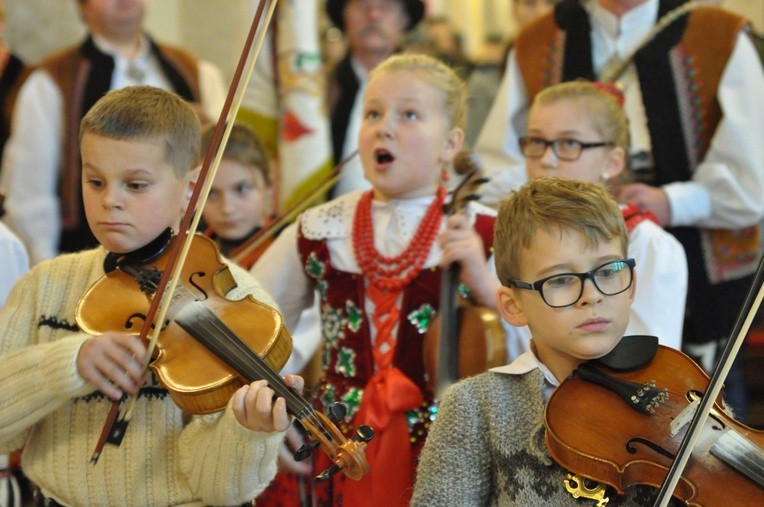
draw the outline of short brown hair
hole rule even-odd
[[[223,153],[223,158],[235,161],[252,170],[261,174],[264,183],[267,187],[271,186],[270,164],[267,154],[259,137],[253,129],[240,122],[234,122]],[[202,131],[202,149],[206,151],[210,146],[216,125],[210,124]]]
[[[501,202],[494,231],[494,256],[498,277],[502,282],[519,276],[521,250],[529,247],[538,230],[552,231],[577,231],[584,234],[588,245],[596,246],[602,241],[619,240],[625,257],[628,246],[628,233],[619,206],[602,187],[593,183],[550,177],[530,181]]]
[[[80,123],[80,143],[85,132],[114,139],[159,142],[163,147],[166,161],[172,166],[178,175],[182,175],[198,165],[200,153],[201,129],[197,115],[187,102],[172,92],[149,86],[132,86],[107,92],[87,113]]]

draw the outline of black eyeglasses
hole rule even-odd
[[[575,161],[581,156],[582,152],[586,149],[610,146],[614,146],[615,142],[583,142],[575,139],[565,138],[550,140],[534,136],[524,136],[519,139],[519,143],[520,149],[523,155],[528,158],[539,158],[543,156],[549,146],[551,146],[554,153],[560,160],[569,161]]]
[[[591,279],[598,291],[604,295],[611,296],[624,292],[632,285],[635,262],[633,258],[613,260],[601,265],[586,273],[565,273],[553,275],[530,283],[512,279],[505,280],[505,286],[512,286],[522,289],[538,291],[546,304],[551,307],[558,308],[574,305],[579,301],[583,292],[584,284],[587,279]]]

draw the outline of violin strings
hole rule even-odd
[[[742,474],[764,488],[764,454],[761,449],[734,429],[725,432],[710,449],[710,453]]]
[[[258,354],[253,351],[229,328],[205,307],[201,306],[206,311],[212,315],[207,319],[200,319],[200,324],[207,332],[207,338],[215,339],[221,335],[229,340],[220,340],[219,344],[230,352],[225,356],[230,358],[239,373],[246,374],[249,365],[255,370],[244,376],[253,379],[257,377],[265,379],[274,390],[285,398],[288,406],[294,407],[292,410],[295,416],[302,420],[307,420],[323,433],[328,439],[333,440],[331,433],[324,427],[323,422],[316,414],[315,410],[309,402],[290,389],[284,382],[282,378],[273,371]],[[242,357],[249,359],[251,363],[243,362],[238,359]]]
[[[711,447],[709,452],[718,459],[759,485],[764,487],[764,451],[733,428],[726,431],[720,429],[723,433]],[[673,401],[674,396],[685,401],[685,395],[672,393],[671,400],[663,405],[657,410],[655,415],[661,415],[669,421],[688,406],[686,402],[682,403]]]
[[[284,397],[290,411],[300,420],[306,420],[322,432],[328,440],[333,441],[334,437],[326,428],[310,403],[287,386],[279,375],[254,351],[250,348],[223,322],[184,286],[178,286],[176,290],[177,302],[184,302],[174,320],[193,337],[244,377],[251,380],[264,379],[280,396]]]

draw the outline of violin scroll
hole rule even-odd
[[[329,468],[321,472],[315,479],[319,482],[326,481],[340,471],[353,480],[359,480],[371,471],[365,456],[366,444],[375,436],[372,428],[366,425],[359,426],[352,439],[347,439],[335,425],[345,418],[346,408],[342,403],[335,403],[329,407],[329,417],[316,411],[308,417],[298,418],[303,427],[310,433],[314,440],[301,446],[294,454],[295,460],[300,461],[307,459],[315,448],[321,446],[333,462]]]

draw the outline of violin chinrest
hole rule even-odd
[[[623,337],[616,347],[607,354],[596,360],[596,362],[616,371],[628,372],[642,367],[651,362],[657,352],[658,346],[658,338],[654,336],[644,335],[631,335]]]

